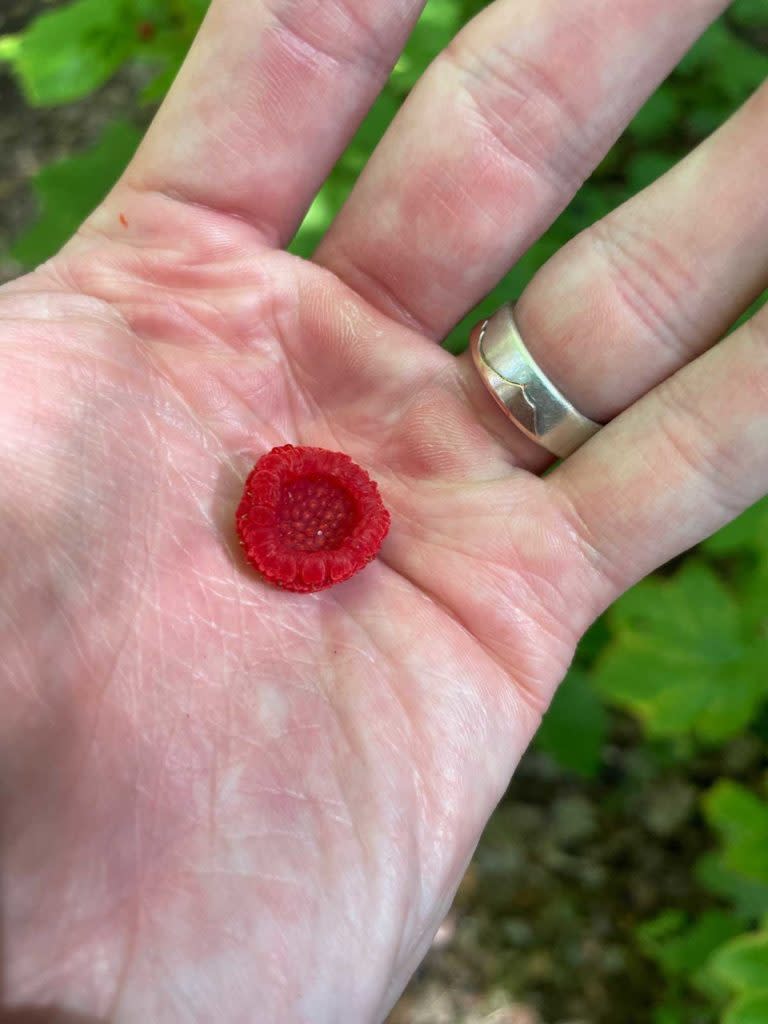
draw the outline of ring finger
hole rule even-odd
[[[515,308],[515,320],[536,362],[582,413],[599,422],[606,422],[715,343],[768,284],[768,196],[763,183],[768,154],[768,82],[728,122],[669,173],[559,250],[531,281]],[[466,384],[486,425],[512,449],[518,463],[529,469],[542,469],[552,458],[520,433],[488,399],[467,353],[461,358]]]

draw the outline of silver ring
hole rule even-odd
[[[503,306],[489,319],[477,325],[471,335],[471,349],[474,363],[488,390],[505,413],[530,439],[561,459],[570,455],[601,429],[601,425],[579,413],[538,366],[527,349],[514,321],[512,306],[508,304]]]

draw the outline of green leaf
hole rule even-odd
[[[768,287],[753,302],[733,324],[732,331],[738,329],[750,320],[762,309],[768,304]]]
[[[755,28],[768,27],[768,6],[764,0],[735,0],[729,11],[729,15],[735,22],[746,27]]]
[[[562,684],[542,722],[536,738],[536,746],[549,754],[564,768],[586,777],[593,777],[598,770],[606,733],[607,716],[603,705],[584,673],[573,669]]]
[[[33,186],[38,196],[41,208],[39,219],[18,238],[12,250],[15,258],[27,266],[34,266],[56,253],[110,190],[127,165],[141,138],[141,133],[128,123],[116,122],[108,127],[97,145],[84,153],[45,167],[33,180]]]
[[[735,520],[703,543],[702,548],[716,555],[729,555],[737,552],[750,551],[768,555],[768,497],[754,505]]]
[[[126,22],[126,0],[77,0],[61,9],[42,14],[20,35],[16,37],[17,46],[10,59],[27,100],[32,106],[61,104],[81,98],[105,83],[140,44],[131,21]]]
[[[759,882],[749,878],[727,866],[721,853],[711,852],[700,857],[695,866],[695,873],[698,881],[704,888],[730,902],[736,914],[746,922],[756,920],[760,915],[768,913],[768,884]]]
[[[686,1024],[687,1015],[684,1016],[679,1006],[675,1005],[672,1001],[665,1001],[653,1008],[653,1012],[652,1020],[653,1024]]]
[[[722,1024],[768,1024],[768,990],[761,992],[747,995],[739,999],[728,1008],[722,1020]]]
[[[704,796],[703,807],[706,818],[719,833],[723,842],[722,858],[725,866],[749,879],[768,885],[768,804],[743,786],[726,780],[721,780]]]
[[[647,953],[654,952],[660,945],[682,929],[685,925],[688,919],[684,911],[677,909],[667,909],[656,916],[637,925],[635,929],[635,934],[641,946]]]
[[[678,75],[703,77],[709,86],[711,96],[719,95],[729,100],[733,106],[745,100],[762,82],[768,70],[768,57],[731,32],[722,18],[712,24],[681,62],[678,68]]]
[[[768,553],[749,574],[742,587],[742,619],[745,624],[749,624],[763,636],[768,636]]]
[[[306,259],[310,258],[321,240],[328,226],[340,207],[340,200],[330,183],[326,183],[314,200],[289,248],[292,253]]]
[[[188,52],[193,37],[175,29],[159,31],[142,52],[135,55],[143,62],[158,68],[157,74],[143,89],[140,98],[144,104],[161,100],[169,90]]]
[[[19,36],[13,35],[0,36],[0,61],[9,62],[14,61],[17,57],[21,47],[21,41]]]
[[[768,989],[768,932],[761,931],[737,937],[718,950],[711,960],[711,970],[731,988],[739,992],[746,992],[753,990]]]
[[[151,36],[135,54],[137,59],[156,67],[158,73],[142,90],[140,98],[142,103],[153,103],[159,101],[167,94],[183,63],[203,19],[210,0],[166,0],[165,18],[162,14],[162,8],[158,11],[156,0],[131,0],[135,4],[147,4],[149,9],[140,12],[146,22],[152,25],[154,30]]]
[[[768,638],[768,499],[764,499],[745,512],[740,517],[702,544],[702,550],[707,554],[725,560],[725,569],[729,574],[740,597],[742,627],[750,630],[757,636]]]
[[[639,192],[654,183],[675,165],[676,157],[674,153],[658,150],[643,150],[633,155],[627,165],[627,181],[633,192]]]
[[[169,91],[177,75],[186,53],[178,58],[180,59],[171,62],[150,81],[141,91],[140,97],[141,103],[148,104],[160,102]]]
[[[578,646],[575,659],[575,664],[580,667],[590,669],[596,659],[603,651],[611,639],[611,633],[605,615],[598,618],[582,637]]]
[[[691,561],[675,577],[646,579],[621,599],[607,617],[615,637],[597,663],[594,678],[597,688],[608,700],[640,717],[651,736],[662,738],[690,735],[704,742],[719,742],[742,730],[756,714],[768,691],[765,638],[744,635],[738,605],[707,565]]]
[[[703,140],[713,133],[723,125],[733,111],[731,103],[724,99],[715,99],[705,104],[698,104],[690,110],[686,122],[687,127],[696,140]]]
[[[494,0],[461,0],[459,7],[461,24],[464,24],[490,4]]]
[[[635,930],[641,949],[658,964],[668,977],[691,978],[707,964],[714,951],[722,947],[723,943],[739,934],[743,926],[738,919],[723,911],[711,910],[689,923],[685,915],[679,911],[667,911],[658,917],[642,924]]]
[[[627,130],[633,138],[642,143],[655,143],[664,135],[675,128],[680,116],[681,108],[680,100],[676,91],[671,85],[665,85],[660,88],[644,105],[630,124]]]

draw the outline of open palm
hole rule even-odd
[[[0,435],[7,461],[2,481],[4,575],[1,745],[6,1005],[57,1005],[115,1022],[359,1022],[381,1020],[428,947],[481,831],[591,620],[632,582],[763,493],[766,357],[755,384],[754,324],[659,387],[544,480],[545,458],[492,406],[465,356],[457,360],[433,342],[474,303],[565,202],[643,97],[722,4],[692,1],[685,27],[663,15],[663,3],[583,4],[579,24],[599,18],[606,37],[629,53],[646,30],[656,46],[642,69],[605,57],[616,91],[579,124],[592,138],[562,174],[563,152],[540,141],[580,116],[554,102],[555,84],[535,69],[551,56],[563,89],[578,65],[556,51],[564,2],[544,2],[535,27],[517,5],[497,0],[424,78],[312,263],[280,248],[392,63],[419,4],[332,4],[219,0],[175,88],[124,180],[57,259],[2,292]],[[393,523],[379,558],[357,577],[324,593],[297,596],[268,586],[245,564],[234,535],[234,513],[245,476],[260,454],[284,442],[346,451],[378,482]],[[652,317],[636,317],[617,282],[636,282],[643,241],[602,287],[601,324],[614,315],[625,346],[594,385],[595,351],[561,357],[566,391],[596,418],[610,418],[709,346],[760,287],[759,271],[744,270],[725,303],[688,317],[688,348],[647,350]],[[554,260],[564,291],[557,317],[536,294],[553,292],[553,268],[544,270],[518,308],[554,369],[583,312],[583,259],[606,259],[597,231]],[[706,429],[706,380],[729,373],[742,399],[715,436]],[[457,138],[439,143],[415,129],[454,102],[466,114]],[[671,310],[684,299],[680,275],[664,298]],[[497,76],[490,39],[514,70]]]

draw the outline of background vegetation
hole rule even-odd
[[[729,528],[633,589],[590,631],[535,743],[485,836],[435,948],[392,1016],[393,1024],[443,1024],[492,1021],[496,1024],[598,1024],[618,1021],[666,1024],[768,1024],[768,501],[761,502]],[[31,178],[39,212],[14,240],[8,266],[31,267],[54,253],[112,185],[132,155],[154,106],[167,91],[205,12],[208,0],[79,0],[53,4],[18,32],[0,38],[0,54],[30,109],[103,103],[106,83],[121,76],[131,84],[119,106],[121,118],[108,123],[94,145],[44,166]],[[445,343],[458,352],[478,316],[517,294],[539,266],[574,234],[662,174],[728,117],[768,75],[768,1],[739,0],[714,24],[647,104],[558,221]],[[480,0],[430,0],[386,88],[311,208],[291,248],[308,256],[341,205],[370,153],[425,66],[484,3]]]

